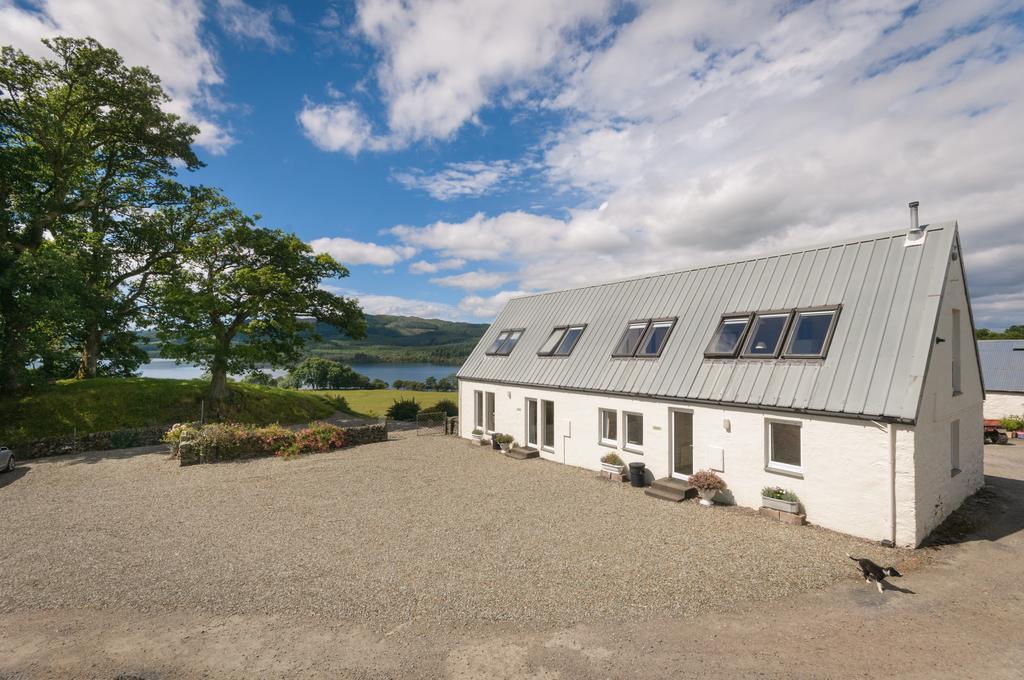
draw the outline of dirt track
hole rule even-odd
[[[837,677],[986,678],[1019,677],[1024,663],[1024,603],[1020,591],[1024,567],[1024,447],[987,447],[986,470],[992,493],[982,509],[990,516],[986,525],[960,543],[938,549],[926,566],[912,570],[897,585],[914,593],[878,593],[852,576],[831,586],[771,604],[749,605],[706,617],[658,616],[621,623],[607,621],[569,626],[539,625],[530,629],[483,623],[453,627],[412,621],[382,632],[358,624],[327,625],[321,620],[248,614],[222,617],[186,611],[141,612],[127,609],[22,611],[4,615],[0,621],[0,676],[114,677],[119,674],[148,678],[193,676],[236,677],[314,676],[371,678],[408,677],[513,678],[663,677],[713,671],[717,677],[764,677],[833,678]]]

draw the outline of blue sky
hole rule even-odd
[[[220,187],[245,210],[263,214],[263,224],[288,229],[349,265],[352,276],[326,285],[359,297],[367,311],[487,321],[511,295],[835,240],[905,227],[907,201],[921,200],[923,222],[959,219],[977,321],[992,328],[1024,322],[1024,172],[1022,135],[1024,32],[1020,3],[995,0],[912,2],[869,0],[838,2],[646,2],[511,0],[279,2],[260,0],[0,0],[0,41],[42,56],[39,37],[89,34],[160,75],[172,97],[171,108],[202,127],[197,149],[209,166],[187,179]]]

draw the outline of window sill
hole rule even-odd
[[[963,395],[963,392],[959,390],[954,390],[952,394],[953,397],[955,397]]]
[[[958,476],[961,472],[961,470],[957,468],[952,468],[954,469],[951,469],[950,477],[952,478]]]
[[[555,452],[553,447],[546,446],[542,446],[541,445],[540,450],[547,453],[554,454]]]
[[[609,448],[618,449],[618,442],[609,440],[599,440],[598,444]]]
[[[627,445],[628,446],[623,446],[623,451],[637,455],[644,455],[643,450],[635,447]]]
[[[784,469],[768,465],[764,467],[765,472],[798,479],[803,479],[804,477],[801,471]]]

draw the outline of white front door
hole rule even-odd
[[[671,476],[675,478],[686,479],[693,473],[693,415],[691,411],[670,410],[671,429],[670,446],[671,461],[670,462]]]
[[[538,441],[538,403],[536,399],[526,399],[526,438],[525,436],[526,445],[530,447],[539,448]]]

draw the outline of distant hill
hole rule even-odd
[[[366,315],[368,337],[357,341],[349,339],[332,327],[317,323],[317,332],[323,340],[307,347],[308,354],[346,363],[387,363],[416,362],[458,365],[464,361],[487,329],[489,324],[455,322],[406,316],[378,315]],[[154,341],[155,333],[151,331],[140,332],[146,339],[143,348],[152,356],[158,356],[159,351]]]
[[[464,361],[487,329],[489,324],[455,322],[406,316],[378,315],[366,315],[367,327],[367,337],[362,340],[351,340],[333,328],[322,324],[317,324],[317,332],[324,340],[309,347],[309,354],[347,363],[402,362],[428,362],[458,365]]]

